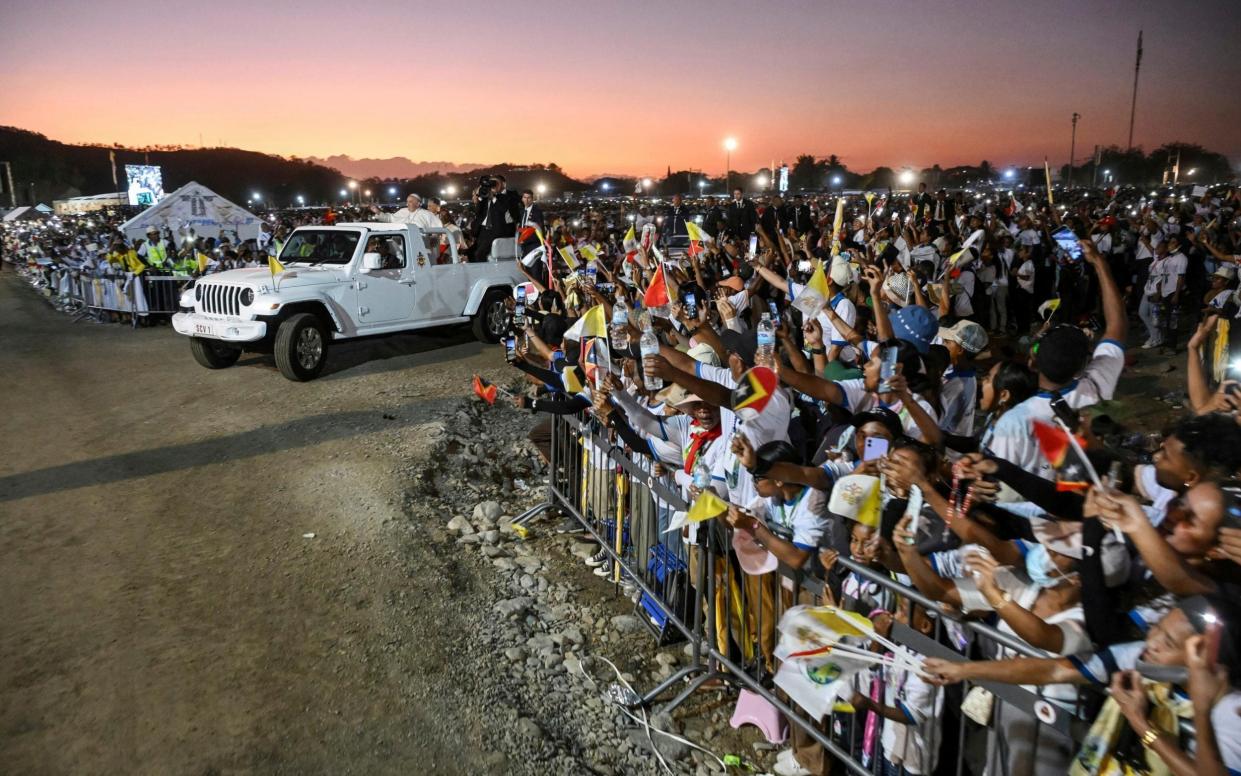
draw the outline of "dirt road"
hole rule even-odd
[[[143,329],[69,322],[10,273],[0,281],[0,618],[0,769],[9,773],[458,773],[495,771],[495,755],[482,750],[479,724],[453,705],[445,656],[469,636],[456,630],[451,612],[471,605],[479,583],[431,544],[414,540],[403,514],[400,466],[429,445],[440,425],[435,421],[465,393],[471,371],[499,371],[503,360],[460,329],[338,347],[325,377],[306,385],[286,382],[267,358],[248,357],[232,369],[212,373],[194,364],[186,341],[166,327]]]

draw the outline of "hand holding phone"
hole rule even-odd
[[[1081,245],[1079,244],[1077,235],[1067,226],[1062,226],[1051,234],[1053,238],[1061,249],[1069,256],[1070,260],[1077,262],[1083,258],[1083,250]]]

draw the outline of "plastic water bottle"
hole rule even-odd
[[[697,458],[693,468],[692,479],[692,485],[700,491],[706,491],[711,485],[711,471],[707,466],[701,453]]]
[[[644,329],[640,341],[640,352],[643,357],[659,355],[660,351],[659,341],[652,327],[648,324]],[[647,390],[654,391],[661,389],[664,384],[662,378],[646,372],[644,376],[644,384]]]
[[[613,348],[617,350],[627,350],[629,346],[629,333],[628,329],[629,311],[624,301],[618,301],[614,304],[611,325],[611,340]]]
[[[770,368],[774,367],[775,351],[775,330],[770,313],[764,312],[758,324],[756,333],[757,345],[755,360],[756,365]]]

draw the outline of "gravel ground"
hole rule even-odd
[[[322,379],[302,385],[284,381],[267,358],[247,357],[235,368],[211,373],[193,363],[186,341],[169,329],[71,323],[15,275],[0,274],[0,517],[0,771],[25,774],[440,773],[654,773],[659,769],[644,735],[624,729],[627,720],[599,698],[615,675],[596,655],[610,658],[643,690],[685,659],[679,646],[656,655],[653,641],[631,616],[632,604],[572,557],[573,542],[538,523],[523,542],[498,526],[536,499],[542,471],[524,437],[530,416],[467,398],[470,374],[509,379],[498,348],[485,349],[459,328],[338,346]],[[727,710],[705,694],[660,724],[714,740]],[[665,743],[677,771],[707,770],[700,756]]]
[[[478,345],[463,328],[342,345],[332,351],[326,376],[307,385],[286,382],[268,358],[246,357],[233,369],[210,373],[193,363],[186,341],[168,329],[70,323],[10,272],[0,280],[0,554],[0,772],[39,774],[120,772],[142,774],[309,773],[660,773],[647,736],[600,696],[616,678],[605,657],[642,691],[686,662],[680,645],[657,650],[626,599],[577,560],[591,549],[537,522],[524,540],[506,528],[506,518],[537,502],[544,472],[524,437],[532,421],[525,413],[467,398],[470,373],[510,380],[499,350]],[[1179,412],[1183,359],[1138,352],[1109,411],[1135,428],[1154,428]],[[772,756],[753,729],[728,730],[730,703],[706,691],[657,724],[764,767]],[[659,745],[675,773],[707,773],[713,760],[666,740]]]

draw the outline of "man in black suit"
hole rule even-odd
[[[726,219],[727,231],[737,239],[746,240],[754,233],[757,222],[757,214],[756,209],[752,201],[744,199],[742,189],[738,187],[733,189],[732,196],[726,210]]]
[[[953,222],[955,215],[955,202],[948,198],[945,190],[941,189],[936,192],[934,200],[928,206],[931,221],[941,228],[941,233],[947,232],[948,224]]]
[[[799,236],[808,234],[813,225],[811,211],[803,195],[795,195],[791,203],[785,205],[781,220],[783,229],[793,228]]]
[[[516,235],[518,220],[521,214],[521,206],[517,197],[507,190],[506,182],[503,176],[494,176],[491,189],[480,196],[480,192],[476,191],[473,198],[475,205],[475,214],[474,231],[477,239],[471,261],[485,261],[490,257],[493,240],[504,237],[510,238]]]
[[[539,241],[537,236],[531,230],[528,236],[524,236],[528,230],[538,229],[545,231],[545,220],[541,209],[534,201],[533,191],[524,189],[521,193],[521,210],[517,225],[518,235],[524,237],[520,244],[519,257],[523,256],[538,247]]]
[[[705,232],[714,238],[718,237],[722,228],[722,224],[726,221],[724,210],[717,203],[715,197],[707,197],[706,202],[707,211],[702,225]]]
[[[928,213],[928,207],[933,203],[933,199],[927,191],[927,184],[923,182],[918,184],[918,193],[914,196],[912,200],[914,220],[919,223],[923,222]]]

